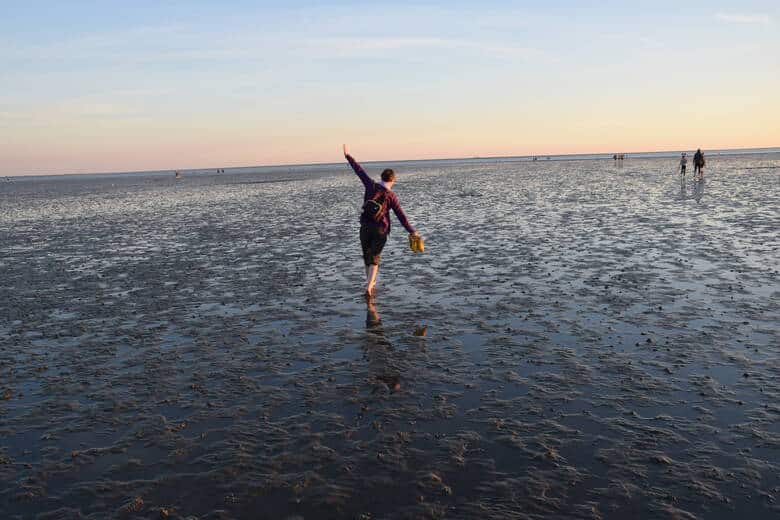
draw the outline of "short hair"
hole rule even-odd
[[[381,177],[382,181],[386,182],[390,182],[394,181],[396,177],[395,173],[393,169],[387,168],[389,169],[386,169],[382,172]]]

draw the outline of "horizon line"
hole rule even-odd
[[[341,161],[335,162],[287,163],[235,166],[222,166],[175,168],[131,170],[51,173],[29,173],[6,175],[2,177],[33,177],[56,176],[97,175],[113,175],[170,172],[182,172],[202,170],[259,168],[285,168],[338,165]],[[608,155],[621,154],[625,156],[646,154],[688,152],[692,150],[678,149],[676,150],[654,150],[623,152],[590,152],[555,154],[502,155],[494,156],[478,156],[448,157],[417,159],[385,159],[360,161],[366,164],[396,162],[420,162],[474,160],[491,160],[554,157],[562,158],[595,155]],[[780,154],[780,145],[778,146],[738,148],[719,148],[709,150],[713,152],[749,152],[755,150],[777,150]]]

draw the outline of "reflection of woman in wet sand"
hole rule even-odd
[[[700,201],[703,195],[704,187],[704,181],[703,177],[698,178],[700,179],[695,180],[693,187],[693,196],[697,203]]]
[[[366,286],[365,295],[368,300],[373,297],[379,268],[380,256],[388,237],[390,230],[389,210],[392,209],[398,219],[407,231],[414,236],[420,236],[409,222],[399,203],[398,198],[392,189],[396,179],[396,175],[392,169],[385,169],[381,175],[381,182],[375,182],[347,151],[347,146],[343,145],[344,156],[362,182],[365,188],[363,209],[360,219],[361,224],[360,237],[366,273]]]
[[[380,317],[372,300],[367,300],[367,306],[366,321],[367,341],[364,351],[368,362],[369,372],[378,383],[382,386],[386,385],[390,391],[397,391],[401,389],[400,378],[400,372],[395,368],[391,366],[389,354],[393,351],[393,347],[386,337],[383,330]]]

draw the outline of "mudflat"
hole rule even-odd
[[[365,304],[357,219],[363,187],[346,166],[231,172],[220,174],[82,176],[18,180],[0,185],[0,508],[6,518],[627,518],[773,518],[780,514],[780,155],[708,157],[704,184],[681,187],[675,159],[627,159],[621,168],[610,161],[400,163],[396,191],[409,217],[426,239],[425,254],[412,254],[397,221],[385,251],[375,306]]]

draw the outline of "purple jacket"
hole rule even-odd
[[[389,233],[391,226],[389,215],[389,209],[392,209],[399,221],[409,233],[414,233],[415,229],[409,222],[404,212],[401,207],[396,194],[392,190],[387,190],[386,198],[388,210],[378,222],[361,217],[360,221],[362,225],[366,225],[378,227],[382,233]],[[365,171],[354,159],[351,155],[347,155],[346,157],[350,165],[362,182],[365,188],[364,201],[368,200],[373,196],[377,189],[381,190],[385,190],[385,188],[371,179]]]

